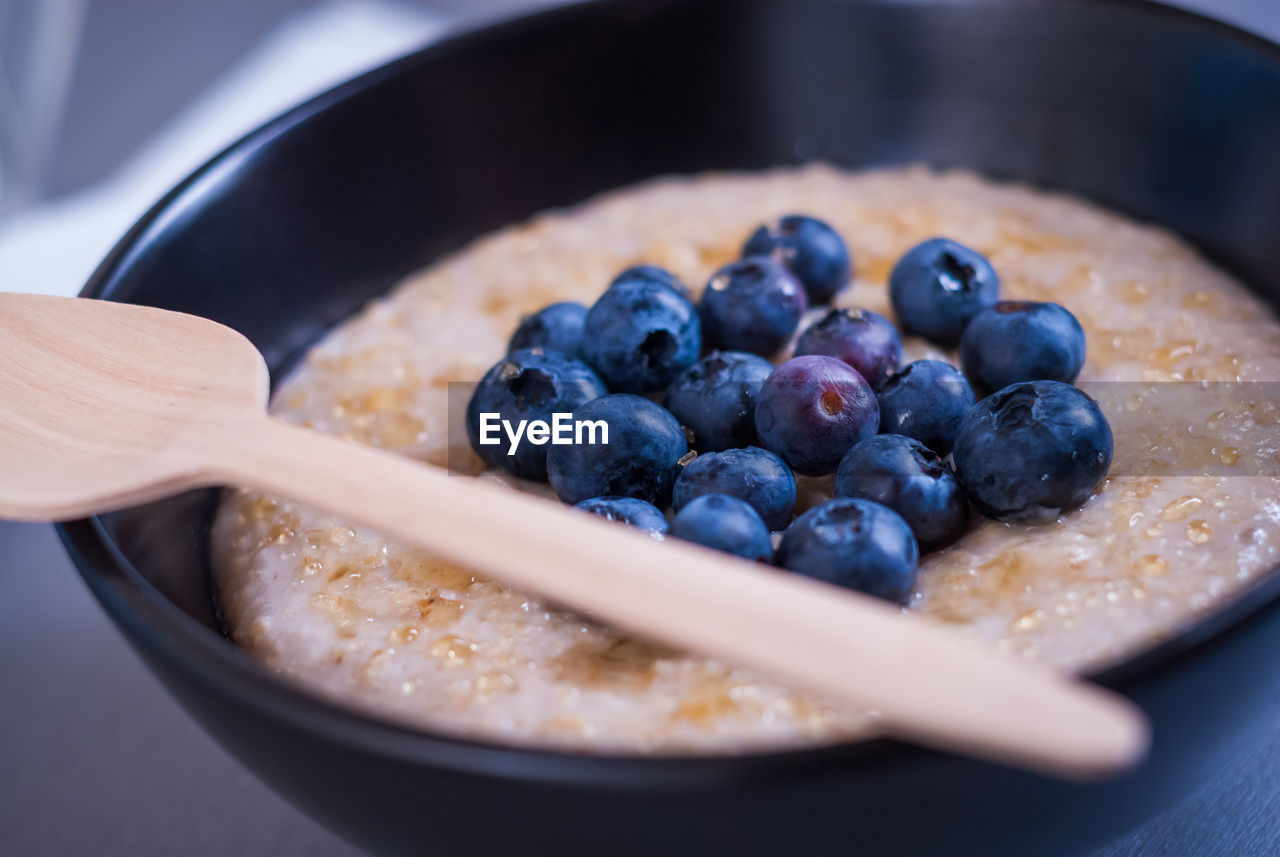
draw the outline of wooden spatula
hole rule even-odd
[[[1148,743],[1148,724],[1132,703],[1111,693],[1005,656],[873,599],[672,540],[662,542],[558,505],[278,421],[265,415],[269,379],[262,356],[243,335],[209,320],[162,310],[89,300],[0,293],[0,517],[43,520],[81,517],[201,486],[238,485],[269,491],[331,511],[433,553],[649,637],[748,667],[858,710],[874,710],[888,733],[920,743],[1072,778],[1095,777],[1122,770],[1142,758]]]

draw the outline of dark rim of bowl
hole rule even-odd
[[[247,653],[187,615],[150,584],[113,542],[98,516],[56,524],[62,543],[102,607],[143,652],[164,659],[192,679],[314,735],[397,760],[497,777],[646,789],[713,786],[755,777],[829,769],[833,761],[856,762],[870,773],[876,766],[927,757],[933,752],[879,737],[813,746],[750,750],[739,754],[671,755],[596,754],[470,738],[398,723],[340,703],[273,673]],[[257,149],[333,105],[408,70],[493,38],[549,25],[590,7],[640,5],[646,0],[581,0],[497,22],[479,22],[328,90],[251,131],[203,164],[161,199],[123,236],[91,276],[80,296],[112,300],[109,287],[115,272],[128,265],[181,209],[184,200]],[[1280,598],[1280,565],[1262,575],[1210,613],[1190,619],[1178,632],[1084,678],[1118,689],[1139,676],[1167,666],[1180,655],[1216,645],[1224,634]],[[1129,7],[1154,17],[1179,19],[1280,59],[1280,45],[1221,20],[1152,0],[1035,0],[1042,4],[1088,3]],[[987,5],[1023,5],[1027,0],[981,0]],[[867,0],[890,5],[900,0]]]

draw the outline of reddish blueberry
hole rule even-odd
[[[860,374],[842,361],[830,357],[810,355],[794,358],[778,366],[765,381],[757,402],[755,418],[757,431],[763,446],[781,456],[795,471],[805,475],[815,476],[833,472],[846,452],[857,442],[875,434],[879,425],[879,411],[874,393]]]
[[[878,388],[889,375],[897,369],[902,355],[902,340],[897,330],[889,320],[877,313],[864,309],[833,308],[802,332],[796,344],[795,355],[824,355],[839,359],[856,369],[873,388]]]

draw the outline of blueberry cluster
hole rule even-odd
[[[946,238],[929,239],[906,252],[889,275],[889,296],[898,325],[870,310],[831,307],[795,336],[808,310],[830,303],[853,278],[852,255],[839,233],[817,218],[791,214],[752,232],[736,260],[714,272],[696,304],[678,277],[654,265],[636,266],[620,273],[593,306],[557,302],[524,319],[510,339],[509,352],[481,380],[467,410],[467,427],[473,446],[485,461],[524,479],[547,480],[562,501],[660,537],[672,536],[904,604],[913,595],[919,553],[943,549],[965,535],[975,511],[1000,520],[1028,521],[1050,517],[1083,503],[1109,469],[1113,443],[1110,429],[1096,402],[1072,385],[1085,359],[1085,334],[1073,314],[1057,304],[999,300],[1000,277],[979,252]],[[557,410],[609,428],[608,444],[527,445],[515,452],[478,442],[481,413],[498,414],[503,420],[546,419]],[[903,365],[900,330],[958,351],[960,368],[936,359]],[[834,498],[796,516],[797,476],[834,476]],[[774,362],[792,340],[790,359]]]

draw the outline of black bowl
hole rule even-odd
[[[259,345],[277,374],[306,344],[402,276],[477,235],[537,212],[658,174],[763,167],[816,156],[852,167],[917,162],[960,166],[1074,192],[1180,232],[1271,299],[1280,282],[1280,48],[1239,31],[1184,12],[1139,2],[888,2],[623,0],[565,8],[451,39],[344,85],[252,133],[181,184],[131,231],[93,276],[86,295],[194,312],[237,327]],[[411,731],[326,703],[271,676],[220,634],[207,570],[207,528],[214,492],[203,492],[62,526],[63,540],[96,596],[155,672],[210,733],[283,795],[350,840],[385,854],[506,855],[517,852],[596,855],[1077,854],[1131,827],[1201,781],[1280,714],[1280,574],[1271,574],[1205,623],[1099,678],[1141,703],[1155,723],[1153,755],[1135,774],[1104,784],[1069,784],[884,741],[832,748],[709,759],[627,759],[514,749]]]

